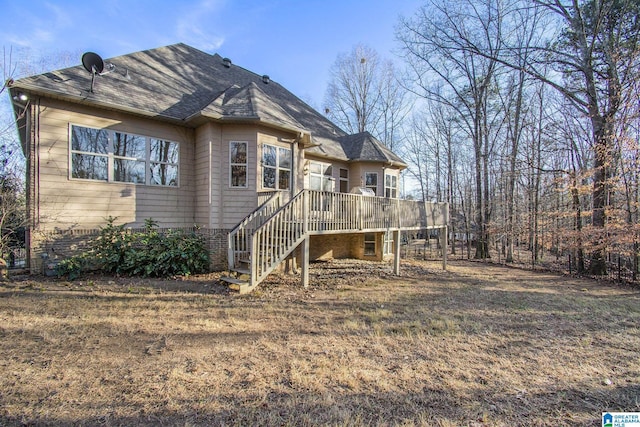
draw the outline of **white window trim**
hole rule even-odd
[[[367,176],[370,175],[375,175],[376,177],[376,187],[374,191],[375,195],[378,196],[379,190],[378,192],[379,184],[379,173],[377,172],[365,172],[365,177],[364,184],[365,188],[372,188],[372,187],[367,185]]]
[[[229,174],[229,188],[238,189],[244,189],[249,188],[249,145],[248,141],[229,141],[229,154],[228,152],[229,168],[228,172]],[[232,163],[231,158],[232,154],[231,145],[238,144],[245,144],[246,148],[246,154],[245,163]],[[232,166],[245,166],[246,175],[245,180],[245,186],[233,186]]]
[[[329,181],[331,184],[331,192],[335,192],[335,179],[333,175],[335,168],[333,164],[314,160],[310,160],[309,167],[309,177],[313,176],[320,177],[321,189],[318,191],[327,191],[323,189],[325,181]],[[311,165],[315,163],[321,165],[321,171],[323,171],[328,166],[332,168],[332,175],[326,175],[322,172],[320,174],[311,172]],[[309,189],[311,189],[310,181],[309,183]]]
[[[289,153],[290,164],[293,164],[292,152],[291,148],[278,146],[278,145],[263,143],[261,151],[262,156],[261,157],[262,174],[261,179],[261,187],[263,190],[274,191],[290,191],[292,183],[293,172],[291,167],[288,168],[280,166],[280,161],[279,150],[287,150]],[[275,148],[276,152],[276,165],[274,166],[269,165],[267,166],[264,165],[264,148],[267,147]],[[264,169],[266,168],[275,169],[276,173],[275,180],[275,188],[267,187],[264,186]],[[288,185],[286,189],[280,189],[279,186],[280,171],[289,171],[289,181]]]
[[[100,128],[74,123],[69,123],[68,130],[68,179],[74,181],[97,182],[130,185],[140,185],[167,188],[180,188],[180,142],[153,136],[149,136],[127,132],[121,130]],[[107,180],[103,180],[73,177],[73,154],[91,155],[98,157],[105,157],[107,160]],[[73,127],[83,128],[107,132],[107,154],[87,151],[73,150]],[[145,138],[145,159],[115,155],[114,148],[115,134],[117,133]],[[129,160],[134,161],[145,161],[145,183],[139,183],[115,180],[115,159]],[[176,144],[178,148],[178,159],[177,163],[155,161],[151,159],[151,140],[165,141]],[[177,180],[176,185],[164,185],[151,183],[151,177],[150,168],[152,163],[171,165],[177,166]]]
[[[389,198],[398,198],[398,176],[394,174],[385,173],[384,190],[384,195],[386,198],[387,191],[389,188],[391,194],[390,194]],[[390,179],[393,183],[394,177],[395,179],[395,187],[391,186],[387,186],[387,177],[390,177]],[[395,190],[395,196],[392,195]]]

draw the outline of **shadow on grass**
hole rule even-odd
[[[478,426],[482,425],[515,426],[601,426],[601,413],[609,411],[636,411],[640,409],[637,398],[640,393],[640,385],[589,389],[580,387],[562,388],[550,387],[549,392],[532,395],[488,390],[484,387],[477,387],[471,394],[459,395],[446,389],[425,388],[418,392],[391,392],[351,393],[347,390],[333,390],[320,394],[302,390],[275,388],[264,393],[245,396],[241,401],[231,394],[203,396],[199,398],[156,403],[151,411],[126,401],[96,401],[91,403],[91,409],[102,415],[85,419],[36,417],[30,418],[17,418],[0,414],[0,424],[4,426],[98,426],[155,426],[159,425],[230,426],[270,425],[285,426],[345,425],[362,426],[415,425],[428,426]],[[213,410],[206,408],[212,405],[223,409]]]

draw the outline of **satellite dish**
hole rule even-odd
[[[91,52],[87,52],[82,55],[82,63],[85,69],[89,72],[93,74],[100,74],[104,69],[104,62],[102,58],[98,54]]]
[[[81,61],[84,67],[87,71],[91,73],[91,85],[90,92],[93,93],[95,75],[101,73],[104,69],[104,62],[102,58],[98,54],[91,52],[87,52],[82,55]]]

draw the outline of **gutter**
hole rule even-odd
[[[87,92],[86,96],[79,95],[75,96],[68,93],[50,89],[44,90],[41,87],[22,83],[16,84],[12,83],[9,88],[13,90],[21,90],[25,92],[29,95],[33,95],[41,97],[61,100],[77,104],[93,106],[114,111],[124,112],[149,118],[153,118],[175,123],[184,123],[183,119],[158,113],[120,105],[102,101],[91,99],[91,94]]]

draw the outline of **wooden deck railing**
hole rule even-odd
[[[439,227],[447,224],[448,208],[447,203],[434,203],[366,196],[354,194],[327,192],[305,190],[309,199],[308,232],[312,234],[376,231],[385,231],[389,229],[423,229]]]
[[[241,259],[249,260],[251,248],[251,235],[253,231],[268,220],[281,206],[281,192],[274,192],[267,198],[263,198],[258,208],[246,217],[229,233],[228,242],[228,263],[229,269],[236,267]]]
[[[235,268],[240,260],[250,261],[251,286],[255,286],[265,277],[297,247],[306,236],[322,234],[369,232],[396,230],[415,230],[444,227],[448,222],[448,205],[444,203],[421,202],[330,192],[303,190],[283,206],[279,205],[280,199],[276,194],[242,222],[229,235],[229,269]]]

